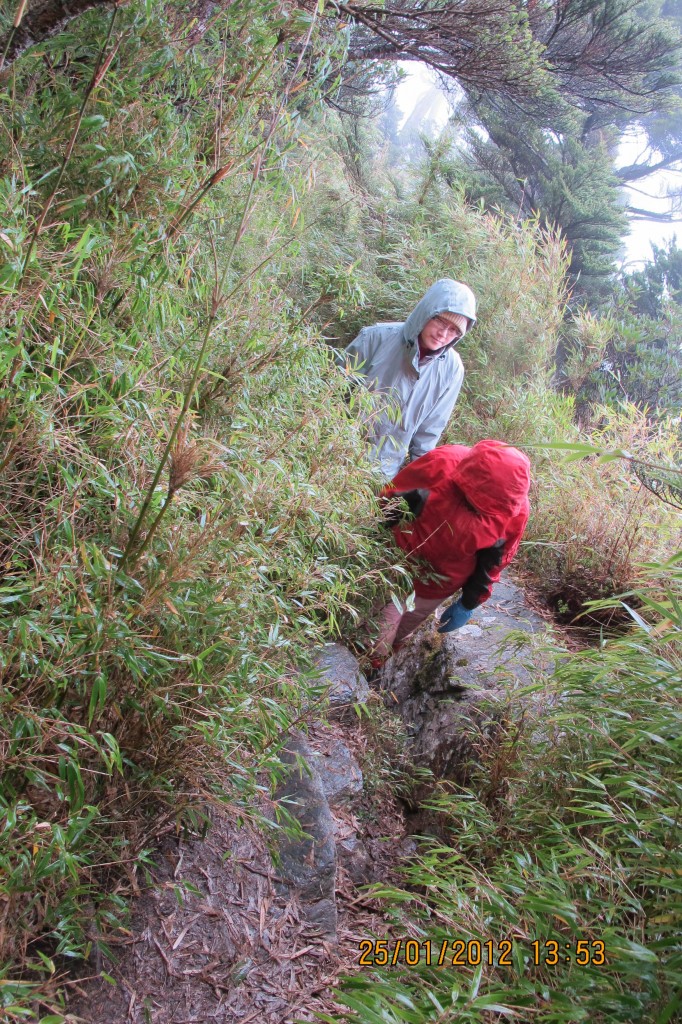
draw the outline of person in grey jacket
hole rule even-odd
[[[363,375],[367,386],[384,397],[370,432],[372,455],[386,477],[392,479],[408,456],[413,460],[433,449],[437,444],[454,408],[464,376],[463,363],[453,347],[476,322],[476,299],[468,286],[444,277],[432,285],[403,323],[378,323],[363,329],[340,357],[346,368]]]

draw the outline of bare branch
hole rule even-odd
[[[633,207],[627,207],[628,216],[633,219],[654,221],[662,223],[676,223],[682,221],[682,213],[675,213],[674,211],[664,212],[653,212],[649,210]]]
[[[673,169],[672,165],[682,160],[682,147],[679,147],[666,157],[654,164],[636,164],[630,165],[616,169],[616,173],[619,179],[624,182],[629,182],[636,181],[662,170]]]

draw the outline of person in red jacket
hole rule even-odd
[[[460,628],[468,621],[476,608],[490,597],[492,586],[517,552],[529,515],[530,461],[524,453],[502,441],[484,440],[471,447],[460,445],[446,445],[434,449],[403,468],[381,493],[387,525],[391,525],[396,542],[409,556],[408,561],[414,568],[414,611],[400,611],[391,600],[379,616],[379,634],[372,664],[379,663],[401,644],[414,629],[445,600],[461,588],[461,597],[447,608],[441,618],[439,632],[444,633]],[[403,500],[413,514],[413,519],[405,519]]]

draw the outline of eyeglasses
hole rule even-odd
[[[434,321],[443,329],[449,332],[453,332],[455,337],[459,339],[463,336],[461,329],[456,325],[440,316],[436,315],[431,319]]]

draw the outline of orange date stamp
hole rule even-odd
[[[593,966],[598,967],[607,964],[605,943],[600,940],[565,941],[556,939],[536,940],[523,944],[504,939],[496,941],[467,940],[446,938],[439,941],[398,938],[392,940],[384,939],[362,940],[359,944],[359,967],[422,966],[441,968],[474,967],[481,965],[500,967],[522,967],[526,965],[553,967],[562,964],[574,964],[580,967]]]

